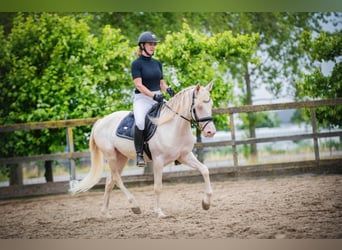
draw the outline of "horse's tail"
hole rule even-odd
[[[94,130],[95,126],[93,126],[93,128],[91,132],[90,137],[89,145],[91,157],[91,164],[90,171],[86,177],[80,182],[70,189],[69,190],[72,194],[76,194],[82,192],[84,192],[88,190],[98,183],[101,177],[103,170],[104,166],[103,159],[103,155],[102,153],[96,144],[95,140],[94,139]]]

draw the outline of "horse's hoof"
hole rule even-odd
[[[110,211],[109,213],[108,209],[101,209],[100,216],[104,218],[110,218],[111,216]]]
[[[167,216],[163,213],[159,214],[157,217],[160,219],[165,219],[169,217]]]
[[[134,214],[141,214],[141,210],[140,207],[132,207],[131,210],[132,210]]]
[[[111,214],[108,212],[101,212],[100,216],[103,218],[111,218]]]
[[[161,219],[162,218],[166,218],[166,216],[159,207],[158,209],[155,209],[154,212],[157,218]]]
[[[209,210],[210,206],[210,204],[205,203],[203,199],[202,201],[202,208],[205,210]]]

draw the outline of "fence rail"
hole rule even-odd
[[[219,108],[213,109],[213,114],[226,114],[237,113],[258,112],[276,110],[296,109],[301,108],[316,108],[322,106],[334,106],[341,105],[342,103],[342,98],[332,98],[334,99],[319,100],[311,101],[293,102],[279,103],[271,104],[253,105],[249,105],[234,107],[223,108]]]
[[[207,142],[195,143],[195,148],[231,146],[233,153],[233,166],[236,170],[239,165],[237,147],[239,145],[258,143],[284,141],[300,140],[307,139],[312,139],[314,143],[315,162],[318,167],[322,160],[320,160],[318,138],[342,136],[342,132],[338,131],[328,132],[318,132],[317,128],[315,112],[316,108],[324,106],[337,106],[342,104],[342,98],[312,101],[282,103],[261,105],[256,105],[235,107],[221,108],[213,109],[213,115],[228,114],[229,116],[229,124],[231,136],[231,140],[220,141],[216,142]],[[311,116],[312,133],[259,138],[249,138],[242,140],[236,140],[236,130],[234,122],[234,114],[242,113],[270,111],[292,109],[300,109],[302,108],[309,108]],[[21,130],[35,130],[40,129],[63,128],[67,129],[69,153],[30,156],[20,157],[0,158],[0,164],[21,164],[25,162],[44,160],[44,161],[51,160],[66,159],[70,160],[71,170],[70,172],[72,181],[76,178],[75,169],[75,159],[89,157],[89,152],[74,152],[72,129],[73,127],[91,125],[99,118],[90,118],[86,119],[77,119],[56,121],[38,122],[20,124],[0,125],[0,133],[11,132]]]

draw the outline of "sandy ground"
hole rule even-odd
[[[141,187],[129,188],[141,205],[142,214],[136,215],[131,212],[128,202],[121,191],[115,189],[111,197],[109,219],[100,215],[103,191],[88,192],[77,196],[61,195],[27,199],[7,200],[0,201],[0,239],[9,239],[111,239],[211,239],[234,238],[243,239],[250,238],[254,239],[283,238],[292,239],[299,238],[303,239],[342,238],[342,175],[304,175],[298,176],[276,178],[244,179],[212,183],[214,193],[212,206],[208,211],[202,210],[201,205],[204,187],[204,183],[180,184],[164,184],[162,196],[162,206],[164,213],[169,216],[164,219],[157,219],[153,212],[154,198],[152,185]]]

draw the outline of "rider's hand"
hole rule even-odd
[[[154,100],[160,103],[163,102],[164,98],[165,97],[161,94],[154,94],[153,99]]]
[[[174,90],[169,87],[169,88],[166,89],[166,90],[170,97],[173,97],[175,94]]]

